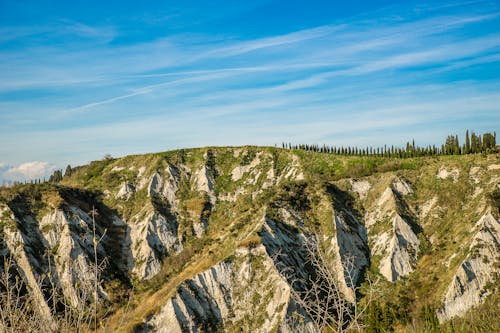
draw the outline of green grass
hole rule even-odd
[[[131,315],[127,317],[126,328],[131,329],[150,313],[158,310],[167,298],[173,294],[180,283],[222,260],[235,259],[235,248],[240,247],[254,248],[260,245],[259,226],[266,215],[279,222],[283,220],[279,209],[285,209],[296,212],[306,227],[324,235],[328,241],[335,235],[334,214],[346,209],[355,212],[361,220],[364,214],[371,209],[395,176],[405,177],[414,189],[414,193],[403,198],[404,204],[414,210],[437,195],[436,207],[427,218],[418,218],[415,211],[404,211],[422,227],[420,256],[414,274],[393,284],[384,281],[381,285],[380,306],[392,316],[392,326],[406,329],[410,318],[418,318],[426,307],[437,307],[456,269],[466,256],[472,228],[484,211],[487,195],[493,193],[495,184],[488,184],[492,174],[485,171],[488,164],[498,163],[498,157],[461,156],[428,157],[401,159],[377,157],[338,156],[302,151],[293,151],[270,147],[232,147],[184,149],[145,155],[135,155],[104,161],[95,161],[85,166],[74,168],[74,173],[59,184],[20,185],[10,189],[0,189],[0,201],[18,210],[28,211],[39,221],[44,214],[69,202],[60,192],[65,189],[77,189],[87,194],[80,200],[87,201],[91,197],[128,223],[134,216],[141,218],[164,198],[149,198],[147,188],[139,189],[127,202],[114,197],[123,182],[138,184],[143,177],[147,181],[156,171],[163,175],[170,164],[179,168],[181,177],[177,194],[178,204],[175,212],[184,247],[181,253],[164,258],[161,272],[150,281],[136,281]],[[193,174],[204,165],[211,167],[216,175],[215,192],[219,199],[212,210],[206,210],[207,196],[195,189]],[[245,318],[244,326],[265,321],[263,306],[270,296],[264,288],[261,294],[252,296],[252,303],[255,308],[255,318]],[[352,192],[348,178],[366,178],[373,186],[363,202]],[[306,180],[283,179],[296,155]],[[191,227],[204,215],[210,214],[208,228],[201,238],[194,237]],[[436,174],[440,167],[460,169],[459,181],[437,179]],[[251,164],[258,156],[260,164],[236,181],[232,180],[231,173],[234,168]],[[253,258],[251,265],[255,268],[254,283],[259,284],[266,280],[261,258]],[[478,186],[469,180],[469,169],[477,164],[484,170]],[[392,221],[387,218],[379,222],[370,232],[377,234],[392,229]],[[374,277],[378,276],[379,256],[373,256],[368,274]],[[116,303],[114,313],[110,313],[110,326],[116,325],[123,312]],[[262,189],[270,172],[282,181],[267,189]],[[239,189],[243,189],[247,192],[235,197],[235,201],[224,201],[219,198]],[[483,193],[471,200],[476,186],[483,188]],[[10,221],[5,215],[0,220],[0,229]],[[452,254],[457,254],[448,267],[443,266]],[[471,317],[458,325],[470,324],[475,318]],[[141,166],[145,170],[142,177],[138,177]],[[205,155],[213,156],[208,162]]]

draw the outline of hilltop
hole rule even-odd
[[[343,301],[346,316],[340,324],[347,328],[354,312],[353,303],[365,311],[357,318],[367,332],[458,329],[474,331],[500,330],[495,317],[499,310],[500,236],[498,196],[500,189],[500,159],[498,154],[429,156],[399,159],[381,156],[342,156],[302,150],[247,146],[187,149],[97,161],[73,169],[59,181],[14,186],[0,191],[0,250],[3,262],[11,264],[10,277],[19,277],[22,302],[32,304],[26,311],[39,319],[37,330],[73,330],[76,324],[91,328],[97,324],[103,331],[138,332],[194,332],[198,331],[259,332],[318,331],[315,315],[300,301],[320,273],[320,267],[311,264],[311,253],[322,256],[334,279],[335,296]],[[6,331],[12,320],[5,317],[1,324]],[[339,318],[339,308],[334,308],[332,318]],[[313,243],[318,253],[310,250]],[[94,322],[94,309],[99,320]]]

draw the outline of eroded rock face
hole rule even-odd
[[[417,256],[420,242],[417,236],[414,232],[409,224],[399,215],[395,215],[393,219],[393,235],[385,251],[379,267],[380,273],[390,281],[393,282],[411,273],[414,269],[417,260]]]
[[[8,254],[18,267],[18,271],[28,287],[29,287],[34,301],[35,311],[38,312],[45,325],[51,329],[55,328],[55,324],[52,318],[49,306],[46,302],[40,286],[38,277],[40,272],[36,272],[33,266],[40,268],[44,263],[39,261],[32,253],[36,250],[30,246],[33,236],[28,235],[20,230],[14,225],[4,229],[4,238],[2,242],[5,247],[2,250],[5,260]],[[19,225],[20,221],[18,219],[8,207],[0,207],[0,216],[4,215],[8,215],[11,222]],[[28,230],[34,230],[33,221],[24,221]],[[0,271],[4,271],[1,266]]]
[[[488,283],[493,283],[499,279],[500,272],[499,265],[500,259],[498,255],[500,252],[500,223],[491,213],[487,213],[478,222],[479,230],[474,236],[469,248],[469,255],[461,264],[457,270],[453,279],[449,286],[443,301],[442,307],[437,312],[438,319],[442,322],[447,320],[453,317],[462,315],[471,308],[482,303],[491,292],[486,287]]]
[[[176,193],[178,190],[181,179],[181,174],[178,168],[173,166],[169,165],[164,171],[163,175],[157,172],[152,175],[149,182],[148,191],[148,196],[153,197],[158,197],[165,198],[168,202],[171,208],[175,210],[177,206],[177,202]]]
[[[215,180],[215,176],[213,171],[206,165],[204,165],[195,172],[193,177],[194,181],[195,187],[197,191],[206,193],[210,199],[210,204],[215,204],[216,197],[214,192]]]
[[[446,179],[450,178],[454,181],[452,182],[457,182],[459,177],[460,173],[459,169],[455,168],[453,168],[450,170],[449,170],[445,168],[440,168],[437,174],[436,173],[436,178],[441,179]]]
[[[351,179],[350,182],[352,189],[352,191],[356,192],[359,196],[361,200],[365,199],[368,193],[371,188],[371,185],[369,181],[365,180],[359,180]]]
[[[268,257],[265,248],[261,245],[251,249],[243,248],[238,249],[232,261],[219,263],[209,269],[182,283],[175,296],[168,300],[159,313],[153,316],[139,331],[146,332],[160,332],[164,333],[197,332],[201,331],[212,332],[219,330],[241,329],[246,332],[269,332],[279,327],[284,321],[290,299],[290,290],[288,285],[275,268],[272,260]]]
[[[244,175],[248,173],[254,169],[261,163],[260,158],[261,153],[260,155],[259,153],[250,163],[246,165],[242,165],[238,166],[232,170],[231,175],[232,182],[233,181],[237,181],[241,179]]]
[[[281,270],[289,270],[290,266],[294,268],[289,277],[289,282],[292,283],[294,279],[307,279],[308,275],[306,268],[307,257],[306,246],[307,239],[305,235],[301,233],[295,228],[283,223],[275,221],[267,217],[259,233],[263,244],[269,256],[274,260],[277,267]]]
[[[218,171],[215,165],[213,152],[209,151],[204,155],[205,163],[198,168],[194,173],[192,177],[192,183],[196,192],[203,194],[204,198],[203,208],[200,214],[193,223],[193,231],[196,237],[200,238],[205,232],[208,226],[210,215],[215,206],[217,199],[215,192],[215,182],[218,175]]]
[[[71,304],[79,304],[80,300],[79,294],[81,289],[87,290],[91,295],[94,288],[95,275],[91,260],[95,259],[93,238],[94,230],[92,219],[88,214],[77,207],[69,207],[66,211],[62,210],[55,210],[51,213],[43,217],[40,225],[48,245],[48,249],[54,254],[54,261],[58,279],[64,294],[71,302]],[[107,257],[102,244],[98,243],[96,248],[97,252],[97,259]],[[100,286],[100,294],[106,295]],[[100,230],[96,234],[103,234]],[[78,289],[74,286],[78,284]]]
[[[127,200],[135,193],[135,186],[132,184],[128,182],[123,182],[118,192],[115,197],[116,199]]]
[[[166,303],[162,308],[159,314],[153,316],[147,324],[145,331],[170,333],[183,332],[196,332],[201,329],[205,331],[216,331],[229,316],[229,309],[232,305],[231,292],[233,288],[233,265],[229,263],[219,263],[208,270],[195,276],[193,279],[185,281],[178,289],[177,294]]]
[[[130,234],[132,254],[134,262],[132,272],[140,278],[149,279],[159,272],[161,265],[161,260],[169,254],[178,253],[182,248],[182,244],[178,237],[178,224],[174,218],[169,219],[156,211],[151,211],[142,218],[139,216],[133,218],[129,225],[131,229]]]
[[[364,225],[359,222],[355,216],[346,211],[343,212],[335,215],[334,218],[336,233],[332,240],[332,246],[337,269],[337,276],[341,286],[341,290],[350,302],[355,302],[355,296],[352,288],[357,285],[363,273],[370,263],[367,235]]]
[[[173,297],[161,300],[164,304],[158,312],[144,320],[143,330],[157,332],[191,332],[241,329],[250,332],[298,332],[287,322],[293,313],[305,313],[290,297],[295,279],[308,280],[314,269],[308,262],[307,241],[316,236],[326,253],[344,297],[352,302],[356,299],[351,288],[361,282],[373,255],[379,263],[379,272],[392,282],[409,275],[415,269],[419,253],[421,225],[429,228],[431,245],[442,243],[441,235],[432,231],[448,207],[427,183],[419,183],[420,175],[424,181],[449,186],[452,180],[435,179],[437,169],[433,166],[428,173],[407,171],[378,174],[358,180],[344,179],[332,182],[343,191],[329,193],[330,184],[318,183],[300,163],[302,156],[286,152],[275,155],[265,150],[246,160],[230,160],[215,166],[226,153],[213,156],[187,153],[185,159],[161,156],[157,159],[140,160],[132,169],[139,172],[124,172],[122,176],[128,180],[115,188],[101,188],[99,193],[105,193],[103,216],[108,221],[95,227],[98,238],[105,236],[97,249],[99,261],[105,258],[114,263],[113,272],[127,279],[149,279],[158,274],[166,257],[178,254],[193,241],[204,242],[200,255],[205,260],[205,251],[213,246],[226,245],[225,239],[240,245],[250,234],[263,244],[236,248],[231,258],[189,278],[180,284]],[[41,275],[50,273],[65,296],[76,304],[79,291],[76,287],[93,290],[93,226],[88,211],[97,199],[84,196],[77,196],[71,200],[58,198],[61,204],[47,212],[48,205],[43,206],[43,214],[36,212],[16,213],[19,228],[5,229],[0,240],[0,255],[15,254],[15,260],[26,285],[38,300],[39,311],[50,321],[50,310],[36,281]],[[499,248],[498,221],[490,214],[484,216],[470,248],[471,254],[462,262],[449,286],[438,314],[440,321],[463,314],[470,308],[484,301],[497,274]],[[439,168],[445,170],[437,178],[463,180],[476,187],[474,194],[462,200],[477,212],[484,211],[486,197],[498,181],[497,164],[490,168],[483,164],[466,171],[461,167],[457,172],[448,165]],[[308,188],[303,194],[312,204],[305,208],[293,198],[282,196],[280,191],[291,192],[286,186],[296,181]],[[456,269],[457,254],[442,256],[449,267]],[[314,332],[314,326],[307,319],[302,331]],[[240,219],[256,211],[262,219]],[[348,195],[350,202],[334,199],[338,195]],[[456,241],[470,240],[470,235],[456,237]],[[127,167],[114,167],[111,172],[122,172]],[[99,298],[107,297],[99,284]],[[212,221],[214,225],[207,236],[207,227]],[[240,158],[244,148],[232,155]],[[193,260],[194,265],[201,263],[196,255]],[[46,260],[41,253],[50,253]],[[471,203],[465,202],[469,198],[476,199]],[[312,231],[323,230],[315,236]]]
[[[404,196],[413,193],[413,190],[411,186],[407,181],[400,177],[398,177],[392,182],[391,186],[393,190],[401,196]]]
[[[22,221],[12,213],[11,220],[16,223],[4,231],[4,241],[8,252],[16,263],[17,271],[28,287],[36,306],[35,310],[40,313],[44,328],[50,332],[58,329],[51,312],[46,295],[42,292],[42,288],[54,288],[54,293],[61,293],[67,305],[76,309],[95,299],[96,274],[94,262],[97,261],[102,270],[106,270],[106,263],[103,259],[108,256],[101,243],[97,243],[94,254],[94,232],[97,240],[104,234],[101,226],[93,222],[91,217],[78,206],[64,205],[59,208],[53,209],[42,217],[39,223],[29,214],[22,215]],[[100,299],[107,298],[101,283],[97,280],[97,295]],[[17,215],[22,214],[23,208],[17,208]],[[102,272],[96,272],[100,277]]]
[[[393,282],[401,277],[406,276],[413,271],[417,261],[420,242],[416,233],[412,226],[413,222],[409,220],[410,212],[402,198],[407,195],[413,192],[411,186],[401,178],[397,177],[385,190],[372,209],[366,213],[365,220],[370,238],[372,255],[377,255],[381,256],[379,267],[380,273],[388,280]]]

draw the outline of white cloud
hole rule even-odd
[[[46,177],[57,168],[50,163],[37,161],[33,161],[31,162],[27,162],[14,167],[12,167],[5,171],[2,178],[6,179],[17,180],[35,179],[40,178]]]

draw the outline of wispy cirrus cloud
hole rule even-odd
[[[75,18],[42,25],[0,26],[0,30],[12,32],[9,42],[0,38],[0,71],[3,79],[0,84],[0,139],[31,155],[22,160],[48,160],[32,148],[37,143],[46,147],[57,160],[80,157],[70,149],[78,149],[81,153],[101,157],[105,146],[113,153],[141,151],[202,144],[272,143],[280,136],[296,136],[297,140],[340,140],[339,134],[352,135],[356,131],[367,132],[359,138],[373,142],[374,133],[384,128],[395,131],[404,126],[416,128],[426,121],[438,123],[435,137],[440,136],[445,123],[436,110],[456,110],[457,114],[445,113],[460,124],[483,126],[487,118],[490,125],[499,124],[494,112],[500,80],[491,74],[500,70],[500,4],[492,2],[444,2],[427,4],[401,3],[348,17],[306,24],[278,32],[270,25],[247,34],[230,29],[229,24],[239,21],[228,12],[212,13],[214,18],[191,22],[198,30],[161,28],[172,20],[180,20],[166,12],[168,19],[154,22],[155,31],[149,26],[126,26],[119,20],[92,24]],[[0,156],[16,155],[15,150],[0,146]],[[66,137],[65,150],[57,145],[60,136]],[[14,40],[17,47],[1,48]],[[56,26],[62,27],[62,32],[53,31]],[[176,10],[175,15],[182,15],[183,10]]]
[[[54,38],[66,37],[92,39],[90,40],[101,42],[107,42],[111,40],[116,36],[116,32],[115,28],[110,26],[102,27],[91,26],[78,22],[66,19],[62,19],[51,24],[32,26],[6,26],[0,27],[0,44],[3,43],[15,41],[22,39],[36,38],[39,40],[51,40]]]

